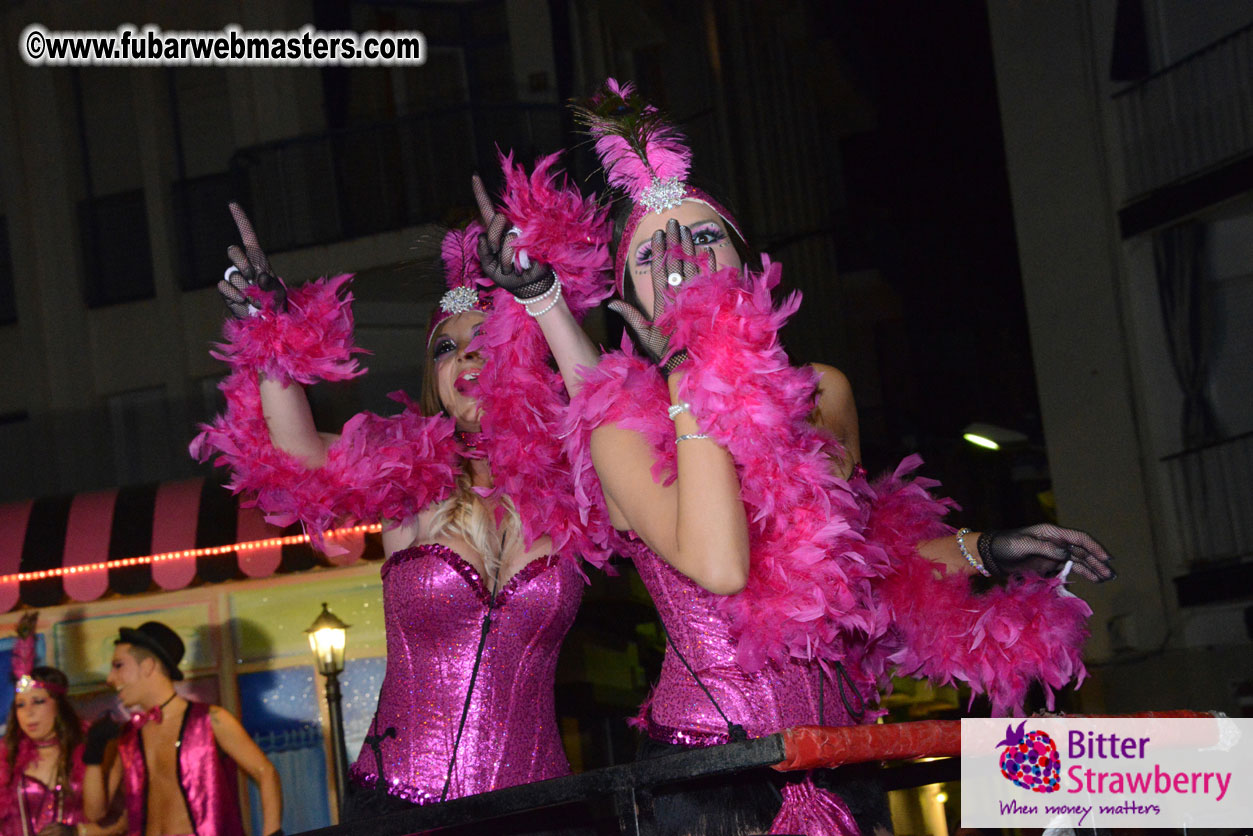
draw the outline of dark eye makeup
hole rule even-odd
[[[436,340],[432,350],[432,355],[436,360],[456,349],[456,344],[452,339],[445,337],[441,337]]]
[[[704,222],[691,228],[693,244],[697,246],[714,246],[727,239],[727,235],[720,225],[714,222]]]
[[[720,224],[712,220],[697,223],[689,227],[692,237],[693,244],[698,247],[703,246],[717,246],[727,239],[727,234]],[[634,258],[636,266],[645,266],[651,263],[652,255],[652,241],[650,236],[637,250]]]

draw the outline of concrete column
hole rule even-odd
[[[1088,4],[1072,0],[1048,4],[988,2],[988,9],[1019,252],[1050,465],[1061,523],[1093,532],[1117,558],[1120,577],[1115,583],[1081,590],[1095,610],[1089,655],[1097,660],[1111,654],[1106,622],[1119,615],[1135,614],[1133,642],[1144,648],[1155,646],[1165,637],[1168,613],[1158,574],[1159,555],[1153,538],[1131,361],[1131,343],[1119,293],[1124,272],[1109,171],[1110,155],[1100,92],[1101,42],[1110,32],[1093,32]]]

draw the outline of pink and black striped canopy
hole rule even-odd
[[[69,600],[84,602],[96,600],[111,591],[122,595],[183,588],[197,581],[213,583],[302,571],[320,565],[346,565],[360,559],[382,558],[380,538],[373,534],[354,534],[335,541],[348,551],[329,557],[313,550],[307,543],[294,543],[161,560],[137,565],[102,567],[86,571],[34,579],[18,579],[17,575],[190,550],[234,545],[301,533],[298,525],[283,529],[267,524],[256,508],[242,508],[236,498],[215,482],[199,479],[117,488],[102,491],[0,504],[0,612],[11,610],[21,602],[34,607],[54,606]]]

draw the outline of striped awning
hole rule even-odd
[[[196,581],[214,583],[302,571],[321,565],[349,565],[357,560],[383,557],[377,526],[347,528],[328,538],[345,551],[329,556],[312,549],[298,524],[285,529],[267,524],[257,509],[240,507],[238,499],[214,481],[199,478],[0,504],[0,613],[12,609],[20,602],[35,607],[55,606],[69,600],[87,603],[111,591],[123,595],[184,588]]]

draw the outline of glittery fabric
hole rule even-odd
[[[20,819],[20,809],[16,794],[21,792],[28,817],[26,833],[32,836],[51,823],[60,822],[69,825],[74,825],[84,820],[82,814],[81,787],[76,787],[69,781],[63,781],[52,787],[48,787],[36,778],[22,774],[17,777],[16,786],[6,787],[3,791],[13,796],[12,804],[6,805],[7,815],[0,817],[0,836],[23,836],[23,828]]]
[[[234,761],[217,747],[210,719],[210,705],[189,700],[183,719],[177,744],[179,781],[196,836],[245,836],[238,805],[238,789]],[[127,836],[142,836],[146,833],[147,771],[140,728],[135,724],[128,724],[119,741],[118,753],[122,763],[122,780],[127,812]]]
[[[447,796],[453,798],[570,773],[558,731],[554,701],[554,676],[560,646],[573,621],[585,582],[574,559],[551,556],[534,560],[512,577],[493,599],[478,572],[452,549],[431,543],[395,552],[382,568],[387,646],[387,670],[379,697],[378,710],[365,745],[349,772],[354,782],[367,787],[385,786],[390,794],[418,804],[438,801],[442,795],[486,614],[491,618]],[[378,756],[369,741],[377,737]]]
[[[637,542],[632,557],[671,639],[730,721],[744,727],[749,737],[758,737],[798,725],[849,725],[855,723],[843,705],[834,679],[828,679],[821,688],[825,711],[819,712],[819,666],[798,662],[768,663],[756,672],[747,672],[735,663],[736,648],[728,620],[717,608],[718,596],[703,589]],[[641,714],[645,732],[654,740],[688,746],[704,746],[727,742],[727,724],[668,643],[659,680]],[[848,694],[849,701],[857,708],[856,696]]]

